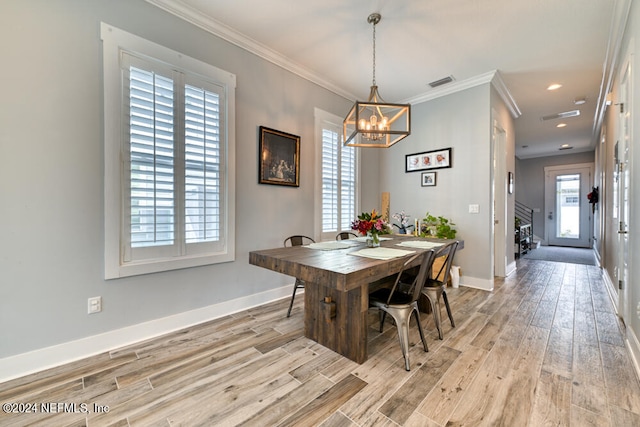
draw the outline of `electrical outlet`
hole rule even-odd
[[[469,213],[475,214],[479,213],[479,205],[477,204],[470,204],[469,207]]]
[[[100,296],[96,297],[93,297],[88,299],[88,314],[93,314],[98,313],[102,311],[102,301]]]

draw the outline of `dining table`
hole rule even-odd
[[[301,246],[283,247],[252,251],[248,254],[250,264],[300,279],[305,282],[304,301],[304,333],[306,337],[358,363],[367,361],[368,298],[371,286],[376,286],[396,276],[401,270],[405,262],[416,253],[436,248],[452,240],[393,234],[380,236],[380,247],[368,248],[364,237],[339,241],[321,242]],[[422,257],[418,257],[414,262],[417,267]],[[459,250],[464,243],[459,240]]]

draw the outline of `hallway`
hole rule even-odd
[[[191,328],[0,385],[0,402],[73,402],[110,408],[106,413],[10,414],[0,413],[0,425],[169,425],[422,426],[539,426],[543,425],[632,427],[640,425],[640,384],[624,345],[622,326],[613,311],[598,267],[520,259],[517,273],[497,284],[493,293],[468,288],[448,289],[457,328],[444,321],[444,340],[438,340],[431,315],[422,317],[430,352],[422,351],[415,325],[411,337],[411,372],[405,372],[394,326],[388,323],[382,335],[376,331],[377,312],[370,310],[369,360],[360,366],[302,337],[303,310],[302,298],[297,299],[291,318],[286,319],[287,298]]]

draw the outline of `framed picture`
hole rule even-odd
[[[299,168],[300,146],[300,137],[295,135],[261,126],[259,127],[259,183],[299,187]]]
[[[405,155],[405,172],[411,172],[425,170],[447,168],[452,167],[451,156],[451,148],[437,150]]]
[[[420,184],[424,187],[431,186],[435,186],[436,184],[436,172],[423,172],[421,177],[422,179]]]

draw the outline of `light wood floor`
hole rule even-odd
[[[600,271],[597,267],[541,261],[520,260],[517,273],[497,284],[493,293],[466,288],[448,289],[457,327],[453,329],[445,319],[445,340],[438,340],[431,316],[423,316],[430,352],[424,353],[414,324],[412,328],[411,371],[406,373],[394,326],[389,321],[382,335],[375,330],[376,314],[372,310],[368,361],[360,366],[302,337],[302,298],[298,298],[291,319],[285,317],[288,300],[269,304],[172,334],[16,380],[0,384],[0,402],[38,403],[45,402],[75,403],[79,412],[85,403],[90,414],[76,413],[7,415],[0,411],[0,425],[93,426],[165,426],[169,425],[246,426],[494,426],[640,426],[640,385],[624,346],[624,333],[607,297]]]

